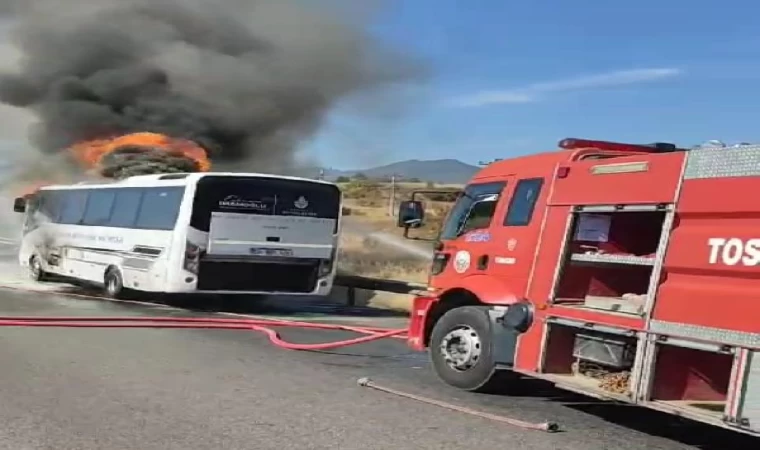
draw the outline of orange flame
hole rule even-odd
[[[50,184],[50,182],[42,181],[34,181],[36,182],[25,183],[12,190],[14,197],[26,197],[30,195],[34,194],[41,188]]]
[[[194,161],[200,171],[205,172],[210,169],[211,163],[205,150],[195,143],[189,140],[173,138],[162,134],[146,132],[141,132],[120,136],[115,138],[86,141],[73,145],[70,149],[76,160],[88,169],[97,168],[104,156],[124,146],[144,146],[163,150],[169,153],[186,157]]]

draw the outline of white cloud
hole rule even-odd
[[[672,68],[650,68],[644,69],[624,70],[537,83],[517,88],[502,90],[486,90],[455,98],[448,103],[452,106],[459,107],[477,107],[495,104],[514,104],[534,102],[540,99],[543,94],[566,91],[602,88],[658,81],[663,79],[675,77],[683,73],[680,69]]]

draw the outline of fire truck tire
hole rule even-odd
[[[453,309],[444,314],[437,322],[433,328],[429,344],[430,357],[436,375],[445,383],[463,390],[474,392],[483,392],[492,390],[497,380],[497,372],[492,349],[492,341],[491,324],[486,307],[466,306]]]

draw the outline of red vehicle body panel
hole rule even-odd
[[[708,150],[690,157],[690,151],[664,152],[591,148],[563,150],[496,162],[482,169],[468,184],[506,182],[484,239],[471,239],[473,232],[442,240],[440,253],[453,255],[441,273],[432,275],[428,293],[415,299],[409,327],[409,346],[424,350],[435,322],[449,306],[444,306],[453,294],[466,291],[484,305],[508,305],[527,299],[534,308],[534,324],[518,338],[512,369],[528,375],[550,378],[556,367],[571,364],[560,357],[546,358],[547,351],[572,357],[572,347],[564,350],[551,347],[572,345],[570,340],[548,341],[547,330],[558,322],[615,330],[638,339],[636,373],[631,384],[632,397],[623,400],[701,420],[760,435],[760,423],[751,424],[749,417],[760,419],[760,351],[753,369],[751,355],[760,348],[760,202],[756,197],[760,184],[760,146],[746,151],[758,159],[757,167],[733,175],[744,163],[734,156],[726,170]],[[669,218],[656,229],[630,212],[625,232],[610,231],[606,241],[595,244],[595,254],[614,255],[623,250],[653,261],[647,272],[631,270],[624,276],[600,276],[595,268],[573,267],[571,277],[560,274],[569,255],[583,255],[583,242],[568,238],[577,208],[607,207],[621,204],[632,211],[638,206],[662,208]],[[580,307],[583,296],[615,297],[629,291],[645,277],[652,282],[640,315]],[[518,182],[532,177],[545,179],[528,226],[508,226],[503,223]],[[679,401],[719,401],[726,405],[721,415],[710,415],[692,407],[681,411]],[[452,262],[460,251],[468,252],[464,270],[457,270]],[[660,240],[648,256],[643,243]],[[476,262],[487,256],[492,263],[476,268]],[[741,390],[753,386],[757,401]],[[575,386],[575,390],[590,393],[594,390]]]
[[[756,198],[757,192],[757,181],[750,178],[724,179],[710,180],[685,180],[677,208],[679,223],[672,233],[669,251],[664,262],[665,281],[661,284],[658,298],[652,317],[664,321],[683,322],[699,326],[706,326],[755,333],[760,332],[760,286],[757,267],[740,265],[732,266],[709,264],[710,247],[704,244],[712,237],[737,238],[747,241],[760,236],[760,199]],[[747,195],[724,195],[733,192]]]

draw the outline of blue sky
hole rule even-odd
[[[760,142],[760,25],[760,2],[749,0],[668,0],[604,1],[595,0],[555,1],[476,0],[398,0],[385,3],[368,28],[379,40],[424,60],[432,75],[395,97],[384,117],[371,119],[346,111],[337,111],[327,127],[306,147],[326,164],[338,168],[359,168],[405,159],[457,158],[469,163],[554,149],[564,136],[646,143],[662,140],[688,146],[710,140]]]

